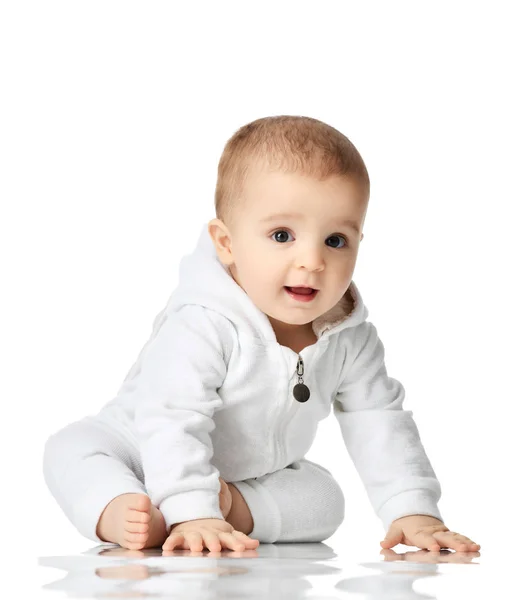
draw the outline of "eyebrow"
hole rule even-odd
[[[277,213],[269,216],[265,218],[259,222],[264,223],[270,222],[275,220],[290,219],[303,220],[303,215],[287,213]],[[337,222],[342,226],[346,226],[352,229],[358,234],[360,234],[360,230],[358,224],[354,221],[350,219],[344,219]]]

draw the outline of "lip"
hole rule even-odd
[[[292,297],[294,299],[301,302],[310,302],[315,299],[319,291],[320,290],[315,290],[312,294],[308,295],[296,294],[291,291],[285,286],[284,288],[288,295]]]

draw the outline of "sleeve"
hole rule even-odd
[[[401,517],[416,514],[429,515],[442,520],[437,504],[441,494],[441,488],[420,439],[418,429],[412,417],[412,411],[402,409],[405,393],[403,385],[395,379],[388,376],[384,360],[384,347],[373,324],[365,321],[355,329],[353,352],[354,360],[346,359],[339,387],[334,402],[334,413],[339,423],[346,448],[364,485],[373,509],[387,531],[392,521]]]
[[[226,363],[223,340],[224,317],[199,305],[186,305],[176,312],[166,313],[162,323],[144,355],[137,376],[137,388],[139,396],[135,412],[135,426],[142,462],[146,488],[153,504],[157,506],[164,516],[168,530],[174,523],[203,518],[223,518],[219,505],[219,472],[211,463],[213,448],[210,434],[215,426],[213,415],[223,404],[217,391],[226,376]]]

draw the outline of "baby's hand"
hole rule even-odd
[[[250,538],[244,533],[234,530],[232,525],[221,519],[201,519],[180,523],[172,527],[170,533],[162,547],[163,550],[171,550],[180,545],[183,549],[200,552],[206,547],[208,550],[218,552],[224,548],[228,548],[232,550],[242,551],[246,549],[254,549],[259,545],[259,541]]]
[[[425,515],[411,515],[394,520],[381,544],[382,548],[388,549],[400,543],[433,551],[439,551],[443,548],[464,552],[475,552],[479,550],[480,546],[467,537],[450,530],[437,518]]]

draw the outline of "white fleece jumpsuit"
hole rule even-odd
[[[318,423],[334,411],[348,452],[365,486],[371,505],[387,530],[393,520],[409,514],[426,514],[442,519],[437,504],[442,491],[423,447],[411,411],[403,410],[404,387],[385,372],[384,349],[353,280],[340,302],[311,323],[318,340],[298,353],[279,344],[267,316],[259,310],[218,259],[205,224],[194,252],[182,258],[178,286],[154,321],[153,330],[117,394],[97,415],[84,417],[50,436],[44,448],[43,467],[46,484],[68,518],[82,535],[99,543],[95,528],[106,504],[123,493],[146,493],[163,514],[168,528],[174,523],[201,518],[223,518],[219,508],[219,477],[235,484],[252,512],[254,528],[250,536],[262,542],[319,542],[331,536],[343,521],[345,505],[342,489],[326,469],[303,458],[313,443]],[[297,382],[306,384],[311,394],[307,401],[298,403],[293,392]]]

